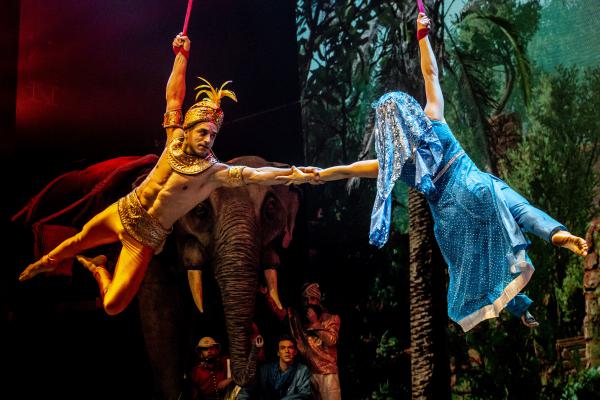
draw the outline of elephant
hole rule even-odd
[[[147,350],[158,389],[166,399],[179,398],[184,388],[183,377],[186,371],[186,359],[191,352],[186,333],[194,314],[204,311],[203,280],[207,273],[213,276],[220,292],[229,347],[233,381],[241,387],[255,380],[257,348],[251,344],[252,325],[261,265],[279,265],[279,248],[287,248],[291,242],[300,201],[299,191],[292,186],[270,186],[249,185],[237,188],[220,188],[178,221],[163,254],[154,257],[138,295],[138,307]],[[230,165],[240,164],[255,167],[284,165],[268,162],[254,155],[229,160]]]

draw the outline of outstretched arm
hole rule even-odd
[[[277,177],[294,175],[294,167],[286,168],[264,167],[258,168],[246,167],[242,167],[242,177],[244,184],[257,184],[270,186],[273,185],[282,184],[281,180],[276,180]]]
[[[427,116],[432,120],[444,121],[444,101],[439,79],[439,74],[437,62],[427,35],[419,41],[421,70],[424,77],[427,103],[424,110]],[[425,14],[419,13],[417,20],[417,30],[428,29],[430,25],[430,20]]]
[[[305,183],[318,184],[327,181],[346,179],[352,177],[377,178],[378,174],[378,160],[366,160],[364,161],[359,161],[349,165],[331,167],[326,169],[321,169],[313,167],[299,167],[282,168],[266,167],[256,168],[241,166],[226,166],[213,174],[213,180],[217,186],[235,187],[250,184],[270,185],[285,184],[300,184]]]
[[[378,162],[375,158],[371,160],[358,161],[348,165],[331,167],[320,171],[318,173],[320,180],[325,181],[329,181],[345,179],[353,177],[370,178],[377,178],[378,174]]]
[[[183,121],[182,112],[182,108],[186,90],[185,81],[185,77],[187,65],[187,57],[191,43],[188,37],[178,34],[172,44],[173,48],[183,48],[183,51],[179,51],[175,57],[173,68],[166,87],[166,108],[165,119],[163,124],[167,133],[167,141],[170,142],[174,135],[183,135],[183,131],[181,125]]]
[[[315,178],[314,180],[310,180],[310,183],[314,183],[346,179],[354,177],[369,178],[377,178],[378,174],[378,160],[374,159],[370,160],[358,161],[348,165],[335,166],[324,169],[316,169],[312,167],[302,167],[299,169],[306,173],[314,172]],[[304,183],[302,182],[298,182],[292,178],[293,183]]]
[[[216,186],[235,187],[251,184],[256,184],[268,186],[283,184],[292,179],[299,179],[303,176],[307,179],[306,174],[294,167],[285,168],[265,167],[256,168],[244,166],[228,166],[221,164],[222,168],[213,174],[212,178]],[[277,179],[281,177],[285,179]]]

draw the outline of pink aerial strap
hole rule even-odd
[[[186,36],[190,17],[193,3],[193,0],[188,0],[188,3],[182,32],[182,36]],[[180,51],[187,59],[188,55],[188,52],[183,49],[183,45],[179,47],[174,47],[173,50],[176,56]]]
[[[427,36],[429,32],[429,28],[423,28],[418,30],[417,35],[417,39],[420,40]],[[419,13],[425,13],[425,8],[422,0],[417,0],[417,2]]]

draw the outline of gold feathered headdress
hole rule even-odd
[[[228,97],[237,102],[236,96],[234,92],[229,90],[224,90],[224,87],[232,81],[225,81],[217,91],[205,78],[198,77],[204,84],[197,86],[194,90],[198,90],[196,97],[196,103],[186,112],[184,120],[183,129],[187,129],[200,122],[213,122],[220,131],[222,124],[224,115],[220,106],[221,98]],[[199,101],[198,100],[202,95],[207,95]]]

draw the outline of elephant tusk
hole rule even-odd
[[[197,307],[202,314],[204,312],[203,307],[203,302],[202,279],[202,270],[188,270],[188,279],[193,299]]]

